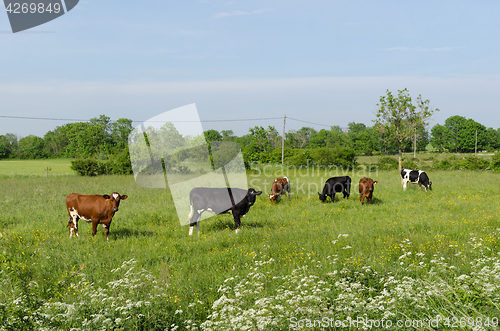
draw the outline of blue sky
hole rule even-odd
[[[203,129],[232,129],[239,135],[248,133],[248,127],[273,125],[281,132],[283,119],[255,120],[260,118],[289,117],[319,124],[313,125],[292,120],[287,121],[287,130],[308,126],[319,129],[334,125],[346,127],[349,122],[361,122],[371,126],[380,96],[406,88],[415,99],[420,94],[431,101],[431,106],[441,110],[432,117],[431,126],[455,114],[471,118],[489,127],[500,128],[500,63],[500,3],[493,1],[468,2],[464,1],[349,1],[225,1],[203,0],[168,1],[82,0],[73,10],[57,19],[24,32],[12,34],[6,12],[0,12],[0,115],[87,120],[105,113],[110,119],[127,118],[142,121],[174,108],[196,102],[201,120],[236,119],[253,119],[240,122],[203,122]],[[13,133],[22,136],[33,134],[40,136],[69,121],[28,120],[0,118],[0,134]]]

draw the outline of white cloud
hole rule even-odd
[[[253,15],[254,15],[270,11],[273,9],[265,8],[267,9],[263,9],[251,11],[250,12],[237,10],[235,11],[227,12],[223,12],[217,13],[213,15],[213,18],[222,18],[234,16]]]

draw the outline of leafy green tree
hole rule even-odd
[[[421,126],[417,128],[416,134],[414,134],[411,138],[406,140],[403,144],[403,151],[406,152],[412,152],[416,149],[416,151],[425,151],[427,146],[429,143],[429,133],[425,128],[424,126]],[[416,147],[415,145],[415,138],[416,140]]]
[[[10,133],[6,133],[4,136],[6,139],[10,144],[10,149],[11,157],[15,157],[17,155],[18,149],[18,137],[14,134]]]
[[[444,126],[445,125],[436,124],[431,130],[431,134],[432,136],[430,140],[431,145],[435,148],[444,153],[446,149],[449,145],[449,141],[450,137],[449,134],[448,127]]]
[[[477,148],[482,149],[486,147],[487,142],[486,127],[483,125],[471,119],[466,119],[464,128],[459,132],[460,143],[459,147],[461,151],[466,152],[472,152],[475,150],[476,138],[476,131],[477,133]]]
[[[489,138],[490,136],[487,131],[485,126],[472,120],[461,116],[456,115],[450,117],[445,120],[445,124],[447,137],[447,143],[446,147],[448,150],[452,150],[456,152],[472,152],[475,150],[476,136],[476,129],[477,131],[477,145],[478,149],[483,149],[487,147],[490,142]]]
[[[453,150],[458,153],[461,144],[459,134],[465,127],[466,118],[461,116],[456,115],[450,117],[446,119],[444,126],[448,129],[446,130],[447,136],[447,150]]]
[[[9,157],[12,151],[12,148],[10,143],[4,135],[0,135],[0,159],[7,158]]]
[[[404,141],[414,136],[418,127],[427,125],[428,120],[434,111],[438,111],[438,109],[433,109],[429,106],[430,100],[422,100],[421,96],[417,97],[417,106],[413,106],[408,89],[398,91],[397,97],[393,96],[391,92],[387,89],[387,96],[380,97],[379,109],[376,114],[375,127],[381,134],[385,134],[388,139],[396,142],[399,160],[399,168],[401,171],[401,161],[403,145]]]
[[[18,153],[18,157],[22,159],[36,159],[45,158],[46,156],[44,149],[44,141],[42,138],[32,135],[19,139],[18,146],[19,150]]]
[[[204,133],[205,137],[208,142],[213,141],[222,141],[223,139],[223,137],[221,133],[220,133],[216,130],[211,129],[211,130],[204,131]]]
[[[485,133],[486,139],[486,144],[489,150],[497,150],[500,146],[500,131],[496,130],[492,128],[487,128]]]
[[[253,137],[252,143],[256,148],[262,152],[266,151],[270,151],[275,148],[279,147],[281,143],[281,138],[278,133],[274,126],[268,126],[267,129],[261,126],[257,126],[249,129],[250,133]]]
[[[64,132],[61,137],[63,139],[67,141],[67,145],[64,153],[66,157],[73,157],[86,158],[94,156],[100,153],[109,154],[108,144],[106,142],[105,133],[100,125],[96,125],[86,122],[79,122],[77,123],[70,123],[64,126]]]
[[[233,130],[223,130],[219,133],[221,133],[224,141],[234,141],[234,137],[235,138]]]
[[[370,155],[377,149],[377,142],[372,132],[372,128],[366,126],[365,124],[361,123],[350,122],[348,125],[348,130],[349,146],[353,148],[357,153],[362,153]]]
[[[115,152],[120,152],[127,148],[128,148],[128,140],[129,136],[133,129],[132,120],[124,118],[121,118],[111,124],[111,136],[113,143]]]
[[[290,130],[285,136],[286,140],[289,140],[289,144],[287,144],[289,147],[302,149],[308,147],[308,144],[310,140],[313,135],[317,134],[317,131],[315,129],[308,127],[302,127],[299,131],[294,130]]]

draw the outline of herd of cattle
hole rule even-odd
[[[252,188],[245,190],[237,188],[216,188],[196,187],[190,191],[190,204],[191,210],[188,216],[190,226],[189,235],[193,234],[194,225],[199,233],[199,224],[202,212],[209,211],[215,214],[221,214],[228,213],[233,215],[236,233],[241,223],[240,219],[247,214],[251,206],[255,204],[257,196],[263,193]],[[106,240],[108,240],[109,229],[113,217],[118,210],[121,200],[127,199],[127,195],[121,195],[114,191],[111,195],[85,195],[73,193],[66,198],[66,205],[69,216],[67,227],[69,227],[69,237],[74,233],[78,238],[78,220],[81,219],[88,222],[92,222],[92,237],[97,233],[97,225],[101,224],[105,230]],[[322,193],[318,193],[320,202],[325,202],[328,196],[334,202],[335,193],[342,193],[344,199],[350,197],[351,180],[350,176],[330,177],[325,183]],[[405,191],[408,183],[417,184],[432,191],[432,183],[424,171],[418,170],[402,169],[401,174],[402,186]],[[289,200],[291,195],[290,182],[286,176],[275,180],[268,195],[271,202],[275,202],[281,196],[287,193]],[[365,177],[360,179],[358,187],[362,206],[366,198],[368,204],[372,203],[374,187],[377,182],[370,178]]]

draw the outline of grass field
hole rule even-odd
[[[242,230],[236,235],[231,215],[220,215],[201,222],[201,235],[188,236],[188,227],[181,227],[170,194],[166,190],[141,188],[135,184],[133,176],[106,176],[90,178],[66,176],[0,179],[0,329],[87,330],[178,330],[183,329],[216,330],[291,330],[377,329],[375,322],[386,321],[384,329],[495,329],[500,315],[500,260],[498,255],[500,239],[499,221],[500,203],[498,191],[499,175],[491,172],[437,171],[429,174],[434,190],[428,193],[414,185],[402,192],[398,171],[368,174],[377,182],[373,205],[361,205],[353,183],[351,198],[321,204],[316,195],[327,178],[341,173],[302,169],[285,173],[292,183],[292,197],[272,205],[264,192],[242,222]],[[93,239],[90,225],[80,221],[80,239],[68,237],[65,197],[70,193],[109,194],[114,191],[129,195],[112,221],[109,242],[105,241],[102,226]],[[268,167],[248,174],[249,185],[267,192],[273,179],[282,173],[279,167]],[[360,171],[348,173],[356,184],[367,173]]]
[[[0,160],[0,178],[9,178],[13,177],[17,178],[30,177],[42,177],[65,176],[74,176],[75,172],[70,168],[71,164],[71,159],[43,159],[39,160]]]

